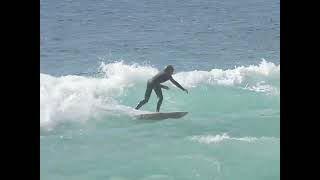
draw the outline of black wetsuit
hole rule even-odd
[[[157,112],[159,112],[161,104],[162,104],[163,97],[161,88],[164,86],[160,84],[162,83],[168,80],[169,80],[178,87],[183,90],[185,90],[180,84],[173,79],[171,75],[169,75],[163,71],[157,74],[147,82],[147,86],[144,99],[141,101],[139,103],[136,108],[137,109],[138,109],[146,103],[147,103],[150,97],[152,91],[153,89],[158,97],[157,110]]]

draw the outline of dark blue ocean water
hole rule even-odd
[[[226,1],[216,0],[165,0],[161,1],[151,0],[66,0],[57,1],[41,0],[40,4],[41,72],[53,75],[62,75],[88,73],[94,73],[101,61],[109,60],[113,61],[122,59],[126,62],[148,63],[157,67],[162,67],[168,63],[173,64],[180,70],[192,70],[196,69],[207,70],[214,68],[226,69],[241,65],[258,64],[264,57],[268,62],[280,63],[280,0],[230,0]]]

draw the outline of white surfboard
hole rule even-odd
[[[178,111],[180,112],[159,112],[147,113],[143,113],[135,115],[135,116],[137,119],[154,120],[160,120],[172,118],[176,118],[174,119],[180,118],[186,115],[189,112],[184,112]]]

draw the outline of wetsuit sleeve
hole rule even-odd
[[[178,82],[174,80],[172,76],[171,75],[170,80],[171,82],[182,90],[185,90]]]

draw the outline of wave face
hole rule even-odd
[[[99,73],[94,77],[77,76],[73,75],[55,77],[45,74],[40,74],[40,128],[45,129],[50,129],[63,122],[78,122],[82,123],[92,119],[107,118],[113,115],[118,114],[126,116],[133,113],[135,105],[143,96],[145,89],[145,83],[149,78],[159,72],[159,69],[146,65],[142,65],[134,64],[130,65],[122,62],[117,62],[108,64],[102,63],[99,69]],[[189,90],[189,95],[185,94],[169,82],[164,83],[170,87],[169,91],[163,90],[165,99],[161,110],[188,110],[192,112],[200,114],[206,112],[212,112],[214,107],[216,109],[215,113],[230,111],[230,107],[239,105],[239,110],[253,106],[267,106],[269,102],[275,106],[279,105],[280,87],[280,65],[276,65],[272,63],[262,60],[259,65],[243,66],[225,70],[219,69],[213,69],[209,71],[205,71],[197,70],[185,72],[178,72],[172,76],[183,86]],[[153,111],[157,100],[153,93],[148,104],[141,108]]]
[[[189,90],[189,95],[182,91],[169,82],[164,83],[171,88],[163,91],[164,97],[161,111],[189,111],[188,115],[180,119],[160,121],[138,121],[131,116],[139,112],[133,109],[144,96],[146,81],[161,70],[148,65],[128,64],[122,62],[102,63],[94,76],[82,76],[72,75],[56,77],[46,74],[40,74],[40,134],[42,175],[51,174],[51,179],[62,179],[66,178],[89,179],[100,174],[102,179],[153,179],[257,179],[270,176],[270,179],[278,179],[280,155],[280,66],[263,60],[258,65],[242,66],[231,69],[213,69],[209,71],[197,70],[176,72],[173,76],[180,84]],[[148,103],[140,109],[143,111],[155,111],[157,100],[154,91]],[[60,176],[56,174],[57,169],[68,174]],[[251,174],[253,168],[257,173]],[[84,174],[78,170],[83,169]]]

